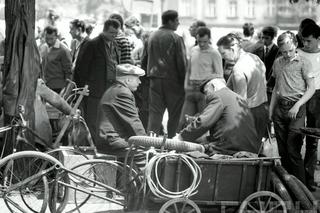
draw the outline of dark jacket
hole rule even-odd
[[[254,124],[254,119],[245,101],[237,94],[232,91],[228,88],[224,88],[217,91],[209,97],[207,97],[207,106],[199,116],[180,133],[183,139],[184,140],[193,142],[209,130],[210,131],[209,142],[213,144],[222,154],[233,154],[239,151],[247,151],[257,153],[261,143],[258,138]]]
[[[98,139],[96,144],[98,151],[107,152],[109,151],[109,153],[115,150],[128,147],[127,139],[131,136],[140,135],[146,135],[145,130],[139,118],[137,107],[136,107],[133,93],[123,84],[120,82],[116,82],[105,92],[100,102],[98,109],[97,125],[99,129],[98,130]]]
[[[101,98],[101,97],[108,87],[110,87],[115,80],[116,74],[116,65],[119,64],[119,55],[115,41],[111,42],[111,47],[106,48],[106,44],[102,35],[99,35],[93,39],[86,42],[81,49],[81,52],[79,52],[75,68],[75,75],[74,77],[75,81],[79,87],[83,87],[86,83],[89,86],[90,96],[97,98]]]
[[[266,79],[267,81],[271,78],[272,74],[272,67],[275,60],[278,55],[278,50],[279,50],[278,46],[274,44],[270,50],[268,52],[266,56],[265,53],[264,47],[263,45],[257,46],[259,47],[252,51],[252,53],[256,55],[264,62],[266,69]]]
[[[178,81],[183,84],[185,76],[186,68],[186,56],[184,43],[181,37],[172,30],[164,27],[160,27],[159,29],[151,34],[148,41],[147,50],[148,63],[147,64],[147,73],[148,77],[162,78],[173,79]]]

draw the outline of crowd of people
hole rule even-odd
[[[303,143],[303,135],[299,133],[299,128],[306,126],[320,128],[320,88],[320,51],[319,47],[320,27],[311,19],[306,19],[301,22],[297,35],[287,31],[278,36],[278,28],[271,26],[264,26],[255,41],[253,23],[244,23],[243,28],[243,37],[236,33],[230,33],[220,38],[215,46],[211,41],[211,31],[202,20],[195,21],[190,27],[190,35],[196,39],[194,45],[186,47],[185,40],[175,32],[180,24],[178,13],[172,9],[162,13],[162,26],[153,32],[146,32],[134,16],[124,20],[120,14],[111,14],[104,24],[103,32],[95,38],[90,39],[86,32],[85,22],[77,19],[70,22],[70,33],[73,39],[70,48],[60,40],[56,26],[47,26],[44,30],[45,43],[39,46],[45,82],[48,87],[58,93],[66,86],[68,78],[73,79],[79,87],[89,85],[90,95],[83,100],[82,108],[84,117],[99,152],[120,155],[129,147],[128,140],[129,136],[153,134],[160,135],[167,129],[167,137],[204,144],[207,154],[221,153],[231,155],[239,151],[245,151],[258,154],[262,143],[268,136],[272,121],[283,166],[307,185],[309,189],[314,190],[314,171],[317,159],[317,140],[308,136],[306,140],[306,158],[302,159],[301,150]],[[169,111],[167,128],[163,128],[162,121],[165,110]]]

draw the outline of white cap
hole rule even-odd
[[[132,75],[143,76],[145,75],[145,71],[142,69],[138,67],[131,64],[120,64],[116,66],[116,68],[117,76]]]

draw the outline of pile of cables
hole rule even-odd
[[[159,198],[167,199],[171,199],[185,197],[189,197],[197,193],[197,188],[201,180],[202,176],[201,170],[198,164],[190,157],[184,154],[172,153],[159,153],[151,158],[147,164],[145,168],[145,175],[146,181],[149,187],[153,194]],[[169,160],[176,160],[180,159],[187,167],[191,171],[192,175],[192,180],[190,186],[186,188],[181,191],[171,191],[163,186],[160,181],[158,171],[159,171],[158,166]]]

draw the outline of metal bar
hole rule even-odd
[[[182,161],[180,155],[177,160],[177,164],[176,177],[176,185],[175,189],[176,187],[176,192],[180,191],[180,186],[179,188],[181,176],[181,169]]]
[[[93,193],[87,190],[79,188],[63,182],[64,181],[58,181],[58,183],[62,185],[73,189],[96,197],[104,200],[112,202],[119,205],[124,206],[124,204],[120,202],[107,197],[104,197]]]
[[[72,118],[68,118],[65,123],[55,141],[52,146],[54,147],[58,147],[58,145],[60,142],[70,123]],[[88,95],[88,85],[85,85],[82,92],[80,93],[78,98],[72,109],[72,111],[75,111],[79,106],[83,98],[83,97]]]
[[[214,202],[216,200],[216,196],[218,192],[219,186],[219,176],[222,164],[219,163],[217,166],[216,177],[215,176],[214,191],[213,198]]]
[[[38,179],[45,175],[47,173],[53,170],[55,170],[55,165],[51,167],[51,168],[40,171],[36,174],[29,177],[21,181],[16,184],[12,185],[7,188],[6,192],[9,192],[21,187],[22,186],[29,182],[34,181],[32,180]]]
[[[19,204],[18,204],[13,201],[6,195],[4,199],[6,200],[12,205],[16,208],[20,210],[22,212],[26,213],[29,211],[26,211],[19,206]]]
[[[63,167],[60,169],[67,171],[67,172],[72,174],[83,179],[96,184],[99,186],[103,187],[118,194],[123,195],[123,193],[116,189],[112,187],[102,183],[98,181],[93,180],[76,173],[76,172],[73,171]],[[71,176],[70,179],[76,183],[76,181],[72,180]]]
[[[260,160],[259,163],[258,177],[257,181],[258,179],[257,186],[257,191],[260,191],[261,189],[262,179],[263,165],[263,160]]]
[[[242,201],[243,199],[245,187],[246,182],[247,178],[247,166],[245,163],[242,167],[242,171],[241,176],[239,191],[239,201]]]

